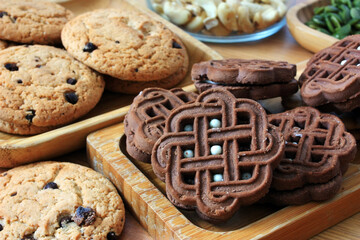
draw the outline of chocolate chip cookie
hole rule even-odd
[[[117,239],[123,229],[125,218],[125,212],[122,200],[115,188],[105,177],[91,169],[75,164],[63,162],[44,162],[18,167],[0,174],[0,239],[95,239]]]
[[[143,14],[116,9],[105,9],[86,13],[79,16],[68,22],[65,26],[62,32],[62,42],[67,51],[76,58],[97,71],[121,80],[138,81],[153,81],[166,78],[178,71],[183,65],[187,53],[185,47],[179,38],[161,23],[153,20],[149,17]]]
[[[0,51],[0,130],[5,132],[25,135],[40,133],[75,120],[90,111],[98,102],[102,94],[104,87],[104,82],[101,76],[83,64],[73,58],[65,51],[54,47],[39,45],[34,45],[30,46],[21,46],[11,47]]]
[[[9,1],[5,0],[0,0],[0,39],[23,43],[46,44],[59,44],[61,41],[60,34],[61,36],[61,31],[66,22],[72,18],[73,16],[72,12],[55,3],[33,0],[13,0]]]

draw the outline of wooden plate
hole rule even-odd
[[[87,153],[90,164],[94,169],[108,177],[119,190],[125,202],[138,220],[154,239],[289,239],[306,239],[352,215],[360,210],[360,204],[355,204],[360,197],[360,172],[359,161],[355,164],[351,164],[344,178],[341,190],[331,201],[320,203],[311,202],[304,205],[281,208],[268,205],[254,205],[242,208],[228,221],[219,225],[214,225],[202,220],[192,211],[179,210],[166,197],[165,184],[155,176],[150,165],[133,159],[127,156],[125,144],[125,139],[122,135],[124,131],[123,122],[96,132],[89,135],[87,139]]]
[[[303,47],[310,51],[315,53],[322,49],[330,46],[338,40],[338,39],[311,28],[303,24],[312,18],[313,14],[313,9],[320,6],[329,5],[331,0],[310,0],[303,3],[298,4],[289,9],[286,16],[287,18],[287,25],[292,35],[299,44]]]
[[[31,162],[37,160],[47,159],[70,152],[85,146],[85,141],[86,137],[89,133],[104,127],[112,125],[121,121],[128,110],[128,106],[132,101],[133,96],[104,92],[99,104],[88,114],[77,122],[45,133],[27,137],[8,134],[0,132],[0,167],[12,167],[27,162]],[[218,53],[192,37],[177,27],[168,22],[147,9],[137,10],[130,2],[119,0],[114,1],[104,0],[76,0],[62,4],[77,14],[99,8],[105,8],[112,7],[125,9],[130,9],[144,12],[157,20],[162,22],[167,25],[170,29],[180,36],[187,48],[190,60],[190,67],[196,62],[223,58]],[[186,77],[178,86],[181,87],[191,84],[190,72]]]

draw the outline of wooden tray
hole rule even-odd
[[[151,236],[157,239],[280,239],[306,239],[352,215],[360,210],[360,204],[354,204],[360,198],[360,152],[357,156],[355,161],[350,167],[344,178],[341,191],[330,201],[319,203],[312,202],[304,205],[281,208],[268,205],[255,205],[241,208],[228,222],[218,225],[213,225],[202,220],[192,211],[179,210],[167,200],[165,192],[165,185],[153,172],[150,164],[143,163],[129,157],[126,152],[125,139],[123,135],[124,127],[122,123],[90,134],[87,139],[87,150],[88,160],[92,168],[104,174],[114,183],[121,193],[123,198],[131,210]],[[261,101],[263,106],[272,112],[282,112],[284,108],[279,98]],[[345,115],[341,116],[345,121],[346,126],[356,132],[360,129],[359,117]],[[296,94],[292,99],[288,99],[292,107],[302,104]],[[302,72],[306,62],[298,64],[298,72]],[[186,91],[195,91],[194,85],[185,88]]]
[[[0,132],[0,167],[12,167],[22,163],[51,158],[57,156],[70,152],[85,146],[85,140],[87,135],[91,132],[114,124],[121,121],[128,110],[128,106],[133,99],[127,95],[111,93],[105,91],[99,104],[88,114],[77,122],[45,133],[27,137],[8,134]],[[156,14],[146,9],[140,9],[144,12],[157,20],[166,24],[169,28],[180,36],[187,48],[190,59],[190,67],[196,62],[212,59],[220,59],[223,57],[213,50],[170,23],[160,17]],[[112,7],[126,9],[136,9],[130,1],[114,0],[110,2],[109,0],[75,0],[62,4],[66,7],[78,14],[99,8],[105,8]],[[190,72],[186,77],[178,86],[181,87],[191,84]]]
[[[331,0],[310,0],[303,3],[298,4],[289,9],[286,16],[287,18],[287,25],[292,35],[299,44],[303,47],[310,51],[315,53],[322,49],[330,46],[338,40],[338,39],[311,28],[303,24],[312,18],[313,14],[313,8],[320,6],[329,5]]]

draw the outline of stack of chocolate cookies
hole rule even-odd
[[[248,98],[256,100],[266,99],[270,98],[290,96],[298,91],[298,83],[294,78],[296,74],[296,65],[281,61],[259,60],[228,59],[224,60],[214,60],[193,64],[191,75],[194,83],[199,92],[202,92],[214,88],[222,88],[231,92],[235,97],[242,98]]]

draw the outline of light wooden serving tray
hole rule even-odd
[[[90,134],[87,139],[87,156],[91,167],[107,176],[119,190],[129,208],[152,237],[156,239],[275,239],[306,239],[360,211],[360,204],[356,204],[360,196],[360,151],[357,155],[355,162],[351,164],[344,178],[341,190],[331,201],[319,203],[312,202],[304,205],[281,208],[268,205],[255,205],[241,208],[228,222],[217,225],[213,225],[199,218],[194,211],[179,210],[166,198],[165,185],[153,172],[150,164],[143,163],[128,156],[126,151],[123,122]],[[262,105],[272,113],[284,111],[284,107],[279,98],[261,101]],[[360,127],[360,116],[346,115],[342,117],[347,128],[358,134]],[[293,108],[301,104],[299,96],[295,95],[292,99],[287,99],[287,107]],[[298,73],[302,72],[306,64],[303,62],[298,65]],[[194,85],[183,88],[187,91],[195,91]]]
[[[286,17],[287,17],[287,25],[292,35],[299,44],[303,47],[310,51],[315,53],[322,49],[330,46],[338,40],[338,39],[311,28],[303,24],[312,18],[313,14],[313,9],[320,6],[329,5],[331,0],[310,0],[303,3],[299,3],[294,6],[288,10]]]
[[[344,178],[341,190],[334,198],[329,201],[321,203],[312,202],[304,205],[279,208],[268,205],[255,205],[241,208],[230,220],[217,226],[203,221],[192,211],[179,210],[165,197],[165,184],[155,176],[150,165],[127,157],[124,137],[122,137],[125,126],[121,123],[96,132],[89,135],[87,139],[87,150],[89,162],[94,169],[102,173],[110,179],[119,190],[124,200],[142,225],[154,239],[277,239],[306,239],[360,211],[360,204],[356,204],[360,196],[360,176],[359,155],[356,164],[351,164]]]
[[[88,114],[77,122],[45,133],[27,137],[8,134],[0,132],[0,167],[12,167],[20,164],[37,160],[47,159],[70,152],[85,146],[85,140],[87,135],[91,132],[114,124],[121,121],[128,110],[128,105],[131,103],[133,96],[111,93],[105,91],[98,105]],[[62,4],[66,7],[78,14],[100,8],[108,8],[112,7],[116,8],[136,10],[148,14],[153,18],[164,23],[174,32],[179,35],[186,46],[190,59],[189,70],[194,63],[211,59],[220,59],[223,57],[213,50],[170,23],[160,17],[156,14],[146,9],[139,10],[132,5],[131,1],[115,0],[75,0]],[[178,86],[181,87],[191,84],[190,72]]]

